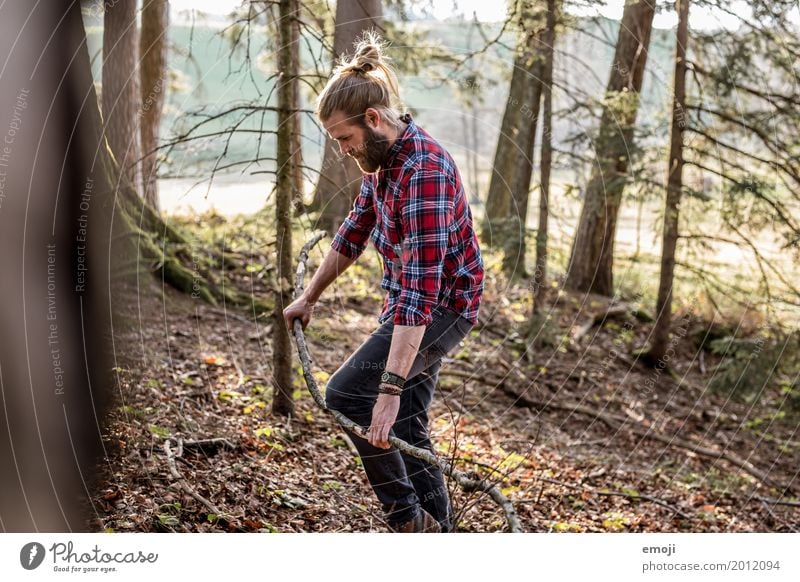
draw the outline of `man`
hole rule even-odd
[[[483,287],[483,264],[470,209],[456,165],[450,155],[407,115],[399,116],[393,104],[398,95],[394,73],[382,58],[380,41],[371,35],[357,45],[354,59],[338,67],[320,96],[316,113],[329,136],[338,142],[341,152],[354,158],[364,174],[361,190],[349,215],[336,233],[329,252],[304,293],[283,312],[288,326],[298,317],[305,328],[321,292],[359,257],[370,238],[384,261],[384,274],[381,285],[387,292],[378,327],[327,382],[326,404],[368,429],[368,440],[352,435],[371,485],[381,503],[389,526],[395,532],[447,532],[453,529],[451,505],[441,470],[389,447],[389,432],[413,445],[434,451],[428,433],[428,411],[436,386],[442,357],[455,348],[477,322]]]

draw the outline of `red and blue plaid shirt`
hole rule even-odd
[[[369,238],[383,259],[384,271],[381,286],[387,293],[378,322],[383,323],[393,316],[395,325],[417,326],[429,324],[432,320],[431,311],[438,306],[450,309],[476,324],[483,291],[483,263],[470,209],[457,167],[448,152],[409,117],[405,116],[408,127],[390,148],[385,166],[375,173],[364,175],[360,191],[350,212],[334,237],[331,248],[348,257],[357,258],[364,250]]]

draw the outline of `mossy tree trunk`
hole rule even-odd
[[[182,233],[168,224],[142,195],[140,164],[140,118],[151,125],[148,133],[153,140],[157,140],[157,133],[152,127],[160,115],[151,118],[146,115],[160,109],[159,99],[163,99],[163,90],[158,91],[158,79],[164,76],[163,47],[157,48],[159,36],[164,44],[163,34],[156,31],[166,24],[166,1],[152,0],[144,8],[158,11],[157,18],[146,13],[143,34],[150,44],[143,51],[160,53],[151,64],[152,55],[145,55],[145,63],[142,68],[149,90],[144,103],[139,88],[139,38],[136,33],[136,0],[121,0],[105,5],[101,108],[104,115],[97,115],[97,126],[102,133],[98,161],[111,185],[108,195],[113,196],[119,236],[127,247],[126,258],[115,263],[118,269],[135,273],[143,271],[154,273],[171,286],[214,305],[221,301],[232,304],[253,306],[258,311],[263,311],[265,306],[236,294],[231,286],[217,283],[212,273],[193,254],[191,241]],[[89,101],[95,103],[97,98],[92,85]],[[89,107],[91,116],[96,113],[94,107]],[[154,179],[154,169],[148,174]]]
[[[113,154],[121,169],[138,194],[142,194],[141,165],[140,119],[141,105],[139,90],[139,40],[137,32],[137,0],[117,0],[104,3],[102,87],[102,111],[106,138]]]

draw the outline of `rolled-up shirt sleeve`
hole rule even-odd
[[[330,247],[343,255],[355,259],[363,253],[376,222],[376,218],[373,205],[374,183],[366,176],[362,183],[359,194],[356,198],[354,205],[335,235]]]
[[[401,217],[403,237],[402,252],[401,290],[394,319],[395,325],[417,326],[429,324],[432,320],[431,312],[437,302],[440,289],[444,260],[448,247],[449,232],[453,219],[454,194],[452,185],[446,174],[438,169],[421,167],[411,175],[401,198]]]

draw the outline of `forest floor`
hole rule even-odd
[[[459,467],[495,481],[515,504],[526,532],[663,532],[667,531],[730,532],[795,531],[800,528],[798,409],[788,407],[787,393],[776,375],[750,400],[713,386],[742,383],[708,346],[708,337],[721,335],[725,325],[706,321],[695,300],[691,311],[676,313],[669,372],[654,370],[637,359],[635,349],[645,344],[652,326],[633,301],[605,319],[609,299],[565,293],[554,282],[547,294],[544,326],[536,347],[527,351],[520,332],[528,317],[530,298],[526,285],[509,285],[496,273],[495,260],[486,252],[487,274],[481,321],[445,362],[431,413],[431,432],[439,454],[453,459]],[[271,324],[268,317],[207,304],[153,281],[118,314],[117,394],[106,432],[106,460],[94,500],[93,529],[111,531],[249,531],[294,532],[388,531],[358,459],[331,418],[316,408],[304,384],[294,350],[296,416],[289,419],[271,415]],[[374,329],[381,304],[378,263],[363,257],[325,293],[305,334],[321,386]],[[507,528],[502,512],[485,496],[460,491],[450,484],[460,532],[496,532]],[[267,295],[269,272],[266,256],[251,253],[237,287],[262,297]],[[744,317],[726,323],[737,337],[745,337],[759,326]],[[310,273],[319,264],[326,241],[311,254]]]

